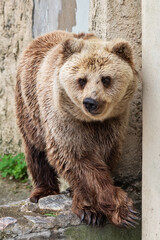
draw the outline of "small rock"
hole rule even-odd
[[[38,208],[38,204],[36,203],[29,202],[31,201],[28,199],[27,200],[23,206],[22,204],[21,211],[22,212],[36,212]]]
[[[0,218],[0,229],[1,231],[5,229],[8,225],[14,224],[18,221],[14,218],[10,217],[3,217],[5,218]]]
[[[56,217],[55,221],[57,226],[60,227],[64,228],[70,226],[76,226],[81,224],[81,222],[78,216],[77,216],[71,212],[71,210],[67,211],[61,213]]]
[[[16,223],[13,225],[11,225],[4,230],[3,233],[5,233],[6,236],[14,237],[14,239],[17,239],[17,236],[19,236],[31,233],[32,231],[32,224],[28,223],[30,224],[26,224],[24,225],[20,223],[21,224]]]
[[[40,199],[38,203],[39,209],[43,210],[47,210],[58,211],[67,210],[71,208],[72,202],[71,197],[70,199],[67,195],[61,194],[58,195],[48,196]]]
[[[25,215],[24,217],[28,220],[35,224],[35,225],[39,225],[39,226],[47,229],[52,228],[55,226],[55,217],[49,217],[33,216],[29,216]]]
[[[45,239],[49,239],[51,235],[51,232],[49,231],[43,231],[45,232],[33,233],[32,233],[24,235],[19,236],[15,239],[20,240],[34,240],[32,239],[36,240]]]
[[[9,202],[8,204],[4,205],[0,205],[0,208],[5,208],[18,207],[21,205],[25,204],[28,199],[26,200],[22,200],[13,202]]]

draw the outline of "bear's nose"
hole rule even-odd
[[[98,105],[98,102],[95,100],[91,98],[85,98],[83,101],[83,103],[86,109],[90,112],[91,112],[97,109]]]

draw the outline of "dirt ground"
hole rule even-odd
[[[29,182],[25,183],[20,182],[12,179],[3,179],[0,175],[0,205],[3,205],[9,203],[9,202],[18,201],[28,198],[32,188]]]
[[[5,179],[0,176],[0,205],[4,205],[10,202],[23,200],[29,197],[30,194],[32,190],[32,186],[30,182],[29,181],[26,183],[22,183],[22,182],[11,179]],[[61,184],[60,189],[62,191],[64,191],[70,186],[61,178],[59,179]]]

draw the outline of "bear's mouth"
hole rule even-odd
[[[90,113],[94,116],[96,116],[102,114],[98,112],[95,113]]]
[[[102,105],[102,103],[99,103],[96,109],[86,109],[85,107],[85,111],[88,113],[87,116],[89,114],[93,116],[102,115],[104,111],[105,105],[104,101]]]
[[[101,114],[101,112],[92,112],[94,111],[90,112],[89,113],[94,116],[97,115]]]
[[[103,116],[105,108],[106,108],[106,101],[98,99],[89,98],[85,98],[83,101],[83,105],[85,114],[91,117],[92,119],[92,117],[98,119],[96,118],[101,118],[101,116]]]

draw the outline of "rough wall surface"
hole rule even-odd
[[[25,1],[18,0],[14,0],[10,1],[0,0],[0,34],[1,32],[0,41],[0,154],[19,152],[21,149],[21,142],[16,124],[14,108],[14,95],[15,79],[17,63],[20,54],[32,38],[32,12],[33,4],[32,0],[23,0]]]
[[[131,1],[123,0],[90,0],[90,22],[89,31],[96,33],[100,37],[104,39],[109,40],[115,38],[123,38],[127,40],[132,43],[135,58],[136,68],[140,73],[141,69],[141,0],[129,0]],[[140,199],[140,191],[141,185],[140,181],[141,177],[141,165],[142,145],[142,141],[141,137],[142,133],[142,124],[141,111],[142,113],[141,100],[142,94],[141,87],[141,83],[140,81],[137,93],[135,96],[131,105],[131,109],[129,125],[128,132],[125,144],[123,157],[117,168],[115,172],[116,180],[117,183],[124,182],[124,186],[123,187],[128,189],[132,195],[133,194],[135,199]]]

